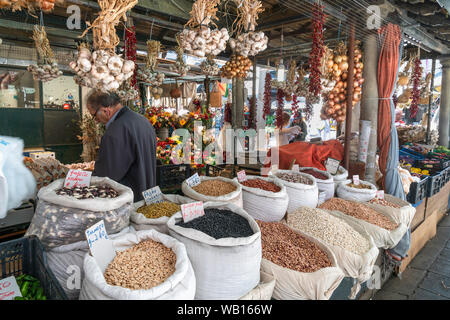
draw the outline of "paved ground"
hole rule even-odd
[[[373,300],[450,300],[450,215],[446,215],[440,222],[437,227],[437,233],[435,237],[429,241],[419,253],[412,261],[401,275],[401,279],[396,276],[392,276],[374,296]]]

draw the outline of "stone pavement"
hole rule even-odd
[[[423,249],[414,258],[401,275],[401,278],[394,275],[375,294],[373,300],[450,300],[450,215],[447,214],[438,224],[436,236],[427,242]]]

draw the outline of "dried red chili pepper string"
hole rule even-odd
[[[309,92],[313,93],[317,97],[320,93],[322,88],[321,83],[321,73],[320,69],[321,65],[321,60],[324,53],[323,36],[323,27],[325,20],[325,16],[323,11],[323,7],[316,3],[314,3],[312,11],[313,38],[312,48],[310,53],[309,60],[310,71]]]
[[[284,99],[284,93],[282,89],[278,89],[277,92],[277,100],[278,104],[276,112],[276,126],[280,129],[283,123],[282,114],[283,114],[284,104],[283,97]]]
[[[263,119],[266,119],[266,115],[270,115],[271,113],[271,80],[272,78],[270,73],[268,72],[267,71],[265,79],[264,94],[264,98],[263,115]]]
[[[414,70],[412,78],[413,85],[412,96],[412,101],[410,107],[410,118],[414,118],[417,114],[418,110],[418,105],[420,97],[420,90],[419,86],[421,77],[422,75],[421,66],[421,62],[419,57],[416,57],[416,58],[414,62]]]
[[[296,118],[298,117],[300,112],[299,113],[299,109],[297,97],[294,93],[292,103],[292,109],[291,107],[292,112],[292,116],[293,114],[294,118]]]
[[[136,43],[136,37],[135,28],[136,27],[133,26],[125,28],[125,56],[126,60],[130,60],[136,63],[136,54],[137,50]],[[131,86],[138,90],[136,77],[137,73],[137,68],[134,68],[134,73],[131,79]]]

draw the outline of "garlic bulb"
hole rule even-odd
[[[229,39],[230,46],[236,53],[245,57],[250,56],[254,56],[261,52],[267,48],[268,39],[263,32],[257,32],[252,31],[240,35],[235,39]]]
[[[196,30],[192,30],[184,29],[179,35],[180,45],[184,51],[190,54],[200,57],[204,57],[207,55],[215,52],[216,55],[225,50],[225,45],[229,38],[228,32],[226,28],[212,30],[208,27],[202,27]]]

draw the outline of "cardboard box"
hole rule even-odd
[[[55,152],[48,152],[44,151],[46,152],[34,152],[30,153],[30,158],[34,160],[35,160],[43,158],[51,158],[55,159]]]

